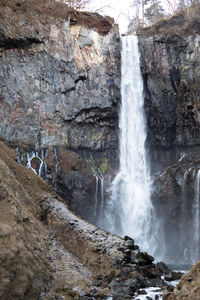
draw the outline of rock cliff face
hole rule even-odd
[[[200,173],[200,158],[198,153],[190,155],[187,155],[177,162],[166,168],[162,174],[158,175],[154,178],[154,182],[152,192],[152,202],[154,206],[157,220],[160,225],[157,234],[162,242],[161,243],[162,246],[158,246],[157,255],[165,259],[166,262],[182,265],[182,264],[193,265],[199,258],[200,251],[199,244],[199,221]]]
[[[115,158],[118,147],[117,125],[118,121],[118,106],[120,98],[120,40],[118,28],[109,17],[104,18],[97,14],[78,12],[56,2],[50,1],[48,7],[36,0],[28,1],[20,4],[16,1],[2,1],[0,5],[1,16],[0,27],[0,137],[7,142],[18,148],[19,156],[23,158],[23,163],[27,164],[50,183],[51,182],[57,190],[78,213],[88,219],[92,214],[95,198],[96,181],[93,170],[85,160],[98,156],[99,162],[93,162],[99,166],[108,160],[109,169],[112,164],[110,157]],[[58,156],[54,155],[57,150]],[[31,156],[34,150],[35,155]]]
[[[8,141],[33,145],[37,148],[43,148],[53,145],[60,145],[75,149],[104,150],[110,148],[116,148],[117,142],[116,128],[117,122],[117,105],[119,101],[120,68],[120,42],[117,26],[110,24],[110,31],[103,35],[94,28],[89,29],[84,25],[76,24],[72,26],[70,22],[70,14],[67,20],[56,18],[46,13],[38,13],[26,6],[16,9],[1,5],[0,40],[1,55],[0,60],[1,69],[0,78],[0,107],[1,115],[0,136]]]
[[[158,235],[162,245],[158,250],[158,255],[169,262],[191,264],[198,260],[200,254],[198,233],[199,225],[197,216],[199,201],[199,175],[200,125],[200,57],[199,53],[200,45],[200,26],[199,19],[200,7],[198,5],[179,12],[168,19],[159,21],[155,24],[140,31],[139,36],[139,44],[141,52],[141,65],[145,88],[145,108],[147,120],[148,137],[147,142],[150,154],[152,173],[155,179],[152,191],[152,199],[155,209],[155,222],[159,223]]]
[[[157,24],[157,27],[152,27],[142,31],[139,37],[139,42],[142,58],[142,70],[145,83],[145,90],[146,94],[145,103],[145,107],[147,116],[148,140],[152,146],[162,146],[166,147],[177,146],[188,146],[200,144],[200,116],[199,112],[200,106],[199,92],[200,73],[199,64],[200,58],[199,51],[200,37],[199,39],[200,28],[198,16],[200,10],[198,6],[194,9],[179,13],[170,19]]]

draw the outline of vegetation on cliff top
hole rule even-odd
[[[200,17],[199,19],[200,11],[200,4],[195,4],[191,6],[183,9],[179,10],[171,16],[164,18],[158,20],[149,26],[142,28],[137,29],[137,34],[142,35],[166,34],[172,35],[177,34],[187,35],[194,34],[200,34]]]
[[[71,26],[76,25],[83,25],[90,28],[97,30],[100,34],[104,35],[108,33],[111,29],[114,23],[114,19],[108,17],[104,17],[97,13],[87,12],[83,11],[79,11],[68,5],[62,2],[54,0],[20,0],[22,1],[14,0],[0,0],[0,5],[11,7],[10,8],[15,11],[19,11],[27,12],[31,9],[36,10],[39,14],[43,15],[47,15],[62,19],[69,20]]]
[[[180,0],[176,1],[166,0],[135,0],[132,5],[135,7],[135,16],[131,18],[128,28],[128,35],[140,31],[148,30],[145,28],[154,28],[153,33],[157,33],[160,27],[165,27],[164,25],[169,22],[171,27],[172,26],[176,25],[177,27],[182,26],[185,21],[187,24],[189,19],[199,15],[193,13],[197,10],[199,11],[200,4],[199,0]],[[156,28],[155,24],[159,24]],[[167,27],[166,31],[169,29]]]

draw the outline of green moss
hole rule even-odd
[[[96,173],[98,173],[98,167],[97,167],[92,159],[88,159],[88,161],[89,165],[93,168]]]
[[[101,164],[100,167],[100,169],[103,175],[106,171],[107,171],[109,167],[109,163],[107,158],[105,158]]]

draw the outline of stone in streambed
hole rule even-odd
[[[127,240],[125,243],[125,247],[131,249],[135,249],[134,240]]]
[[[168,274],[170,271],[166,264],[163,262],[158,262],[156,265],[158,268],[162,273],[163,274]]]
[[[124,239],[125,241],[130,240],[134,242],[134,241],[131,237],[127,236],[124,236]]]
[[[146,252],[141,252],[137,254],[136,257],[139,261],[139,262],[141,265],[150,264],[154,261],[154,258]]]
[[[182,275],[185,273],[172,271],[168,273],[164,278],[166,281],[170,281],[179,280],[182,276]]]

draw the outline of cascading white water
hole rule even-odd
[[[56,146],[55,147],[54,145],[53,150],[56,160],[55,171],[54,186],[56,192],[57,190],[57,179],[58,171],[59,159],[58,159]]]
[[[200,227],[200,170],[198,170],[196,176],[195,185],[194,196],[193,215],[193,240],[194,238],[193,245],[193,251],[192,256],[194,261],[192,262],[196,262],[199,258],[200,242],[200,237],[199,233]]]
[[[143,92],[143,82],[140,69],[140,58],[138,46],[138,41],[136,36],[127,36],[122,38],[122,57],[121,104],[120,120],[119,124],[120,130],[120,169],[112,184],[111,207],[113,211],[110,215],[110,229],[114,232],[120,235],[129,235],[134,238],[141,248],[147,250],[149,249],[149,238],[148,234],[150,229],[152,207],[150,197],[150,178],[148,169],[145,145],[146,135],[146,124],[143,107],[144,103]]]
[[[181,211],[180,228],[180,235],[179,246],[181,250],[183,247],[183,257],[186,262],[189,260],[188,245],[188,237],[186,233],[187,231],[187,212],[188,214],[187,207],[187,182],[188,176],[191,170],[191,168],[184,173],[182,187]],[[180,162],[180,159],[179,160]]]
[[[90,152],[90,156],[89,161],[86,156],[85,154],[85,160],[88,166],[91,170],[96,182],[95,188],[94,203],[94,216],[96,217],[95,222],[95,224],[101,227],[104,227],[102,223],[102,222],[104,218],[104,178],[100,168],[97,167],[95,162],[91,153]],[[100,191],[99,188],[99,184],[100,186]]]

